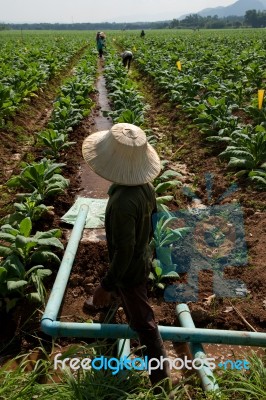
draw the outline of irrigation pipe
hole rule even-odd
[[[75,257],[82,235],[86,220],[89,209],[88,205],[81,205],[81,206],[66,248],[64,255],[53,286],[42,320],[41,326],[45,325],[44,320],[56,321],[63,298],[65,291],[69,278]]]
[[[117,352],[118,358],[122,358],[124,357],[128,358],[131,352],[130,347],[130,339],[119,339],[118,344],[118,348]]]
[[[123,360],[129,358],[130,356],[131,351],[130,346],[130,339],[119,339],[118,341],[117,354],[117,358]],[[129,372],[125,367],[121,372],[120,370],[120,375],[124,377],[125,379],[128,375],[128,371]]]
[[[202,363],[202,368],[196,370],[201,380],[204,391],[218,391],[219,387],[211,370],[207,360],[206,359],[206,355],[203,348],[201,343],[188,343],[193,359],[200,359]],[[176,312],[179,320],[182,327],[186,328],[190,328],[197,329],[195,326],[188,307],[186,304],[179,304],[176,308]]]
[[[75,337],[98,338],[137,338],[137,334],[127,324],[112,324],[63,322],[57,321],[59,311],[72,267],[85,224],[88,211],[88,205],[82,205],[80,209],[67,246],[53,287],[46,307],[41,322],[41,330],[52,337]],[[234,331],[211,329],[175,327],[169,326],[158,326],[163,340],[168,340],[178,342],[207,343],[216,343],[266,347],[266,333],[242,331]]]

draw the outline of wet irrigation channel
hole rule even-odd
[[[81,188],[77,196],[90,198],[107,199],[108,197],[107,192],[111,183],[103,178],[102,178],[92,171],[82,158],[80,164],[80,172]],[[109,130],[112,125],[112,120],[108,117],[104,116],[104,111],[109,111],[110,107],[105,84],[105,79],[102,70],[103,67],[101,62],[99,62],[98,72],[99,74],[96,84],[96,88],[98,93],[98,101],[99,113],[94,119],[92,129],[92,133],[99,131]],[[101,229],[85,229],[81,241],[83,243],[89,241],[93,242],[98,241],[105,240],[105,230],[100,228]]]

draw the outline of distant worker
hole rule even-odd
[[[106,36],[105,36],[104,32],[99,32],[98,34],[97,32],[96,38],[96,42],[97,48],[99,55],[100,58],[102,58],[103,54],[103,50],[105,46],[105,40]]]
[[[144,30],[142,30],[140,36],[142,38],[146,37],[145,36],[145,34]]]
[[[129,71],[131,63],[131,62],[133,58],[133,53],[131,51],[127,50],[125,51],[121,54],[122,60],[124,67],[127,67]]]

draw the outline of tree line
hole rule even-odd
[[[127,30],[150,29],[189,29],[214,29],[237,28],[243,27],[262,28],[266,27],[266,11],[247,10],[243,17],[233,16],[220,18],[216,15],[212,16],[203,17],[197,14],[193,14],[187,15],[183,20],[174,19],[170,21],[147,22],[125,23],[110,23],[106,22],[102,23],[52,23],[11,24],[0,24],[0,30],[22,30],[20,29],[29,30]]]
[[[160,21],[158,22],[148,22],[126,23],[110,23],[106,22],[100,23],[34,23],[12,24],[14,23],[7,24],[3,24],[0,26],[0,30],[6,29],[21,30],[21,29],[26,30],[98,30],[103,31],[112,30],[127,30],[150,29],[160,29],[169,28],[170,21]]]
[[[266,11],[247,10],[243,17],[233,16],[226,17],[220,18],[216,15],[212,16],[203,17],[197,14],[193,14],[186,16],[183,20],[179,20],[175,19],[171,21],[170,26],[172,28],[190,28],[213,29],[236,28],[243,27],[262,28],[266,27]]]

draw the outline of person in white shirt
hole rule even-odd
[[[131,63],[131,62],[133,58],[133,53],[131,51],[127,50],[125,51],[121,54],[122,60],[124,67],[127,67],[129,71]]]

